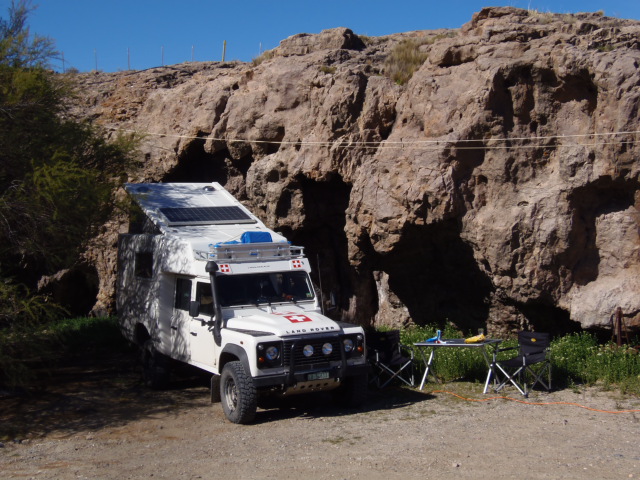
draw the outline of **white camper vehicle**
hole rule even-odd
[[[310,267],[302,248],[293,246],[282,236],[270,230],[219,184],[176,183],[171,184],[126,184],[125,189],[141,209],[140,217],[128,234],[120,235],[118,247],[117,311],[124,336],[142,347],[145,382],[153,388],[162,388],[167,382],[170,362],[178,360],[212,373],[212,401],[220,400],[227,418],[234,423],[248,423],[254,419],[259,395],[283,395],[329,390],[344,404],[356,405],[362,401],[367,387],[367,369],[363,328],[356,325],[334,321],[322,315],[319,301],[309,277]]]

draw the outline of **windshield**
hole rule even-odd
[[[260,304],[267,303],[309,301],[315,298],[314,291],[308,273],[301,271],[295,272],[284,272],[238,275],[221,275],[216,277],[220,302],[223,307]],[[204,295],[207,290],[198,288]]]

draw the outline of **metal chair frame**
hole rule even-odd
[[[538,383],[547,390],[551,391],[551,365],[548,356],[548,350],[550,342],[550,337],[548,333],[520,332],[518,336],[518,347],[497,348],[494,352],[490,375],[494,374],[494,391],[497,393],[510,383],[526,398],[530,392]],[[518,356],[505,360],[497,360],[497,355],[501,352],[518,349]],[[534,377],[529,388],[524,377],[527,373]],[[547,373],[547,382],[542,378]],[[499,380],[500,373],[503,377],[502,381]]]
[[[414,355],[413,350],[403,345],[399,341],[399,331],[390,331],[388,332],[380,332],[368,333],[367,337],[369,342],[367,346],[369,359],[371,367],[376,370],[370,379],[370,383],[375,383],[378,388],[384,388],[396,379],[411,387],[415,387],[414,364]],[[402,361],[394,365],[383,357],[387,354],[394,354]],[[389,350],[385,352],[379,346],[379,342],[393,342]],[[407,368],[409,368],[410,375],[405,377]],[[375,342],[373,337],[378,337]],[[407,352],[408,356],[402,354]],[[390,350],[396,350],[394,353]],[[382,378],[388,376],[388,378]]]

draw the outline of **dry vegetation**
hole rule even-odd
[[[429,36],[415,38],[411,38],[404,40],[394,47],[386,59],[384,67],[385,74],[389,77],[396,83],[400,85],[405,85],[428,57],[428,46],[432,45],[440,39],[453,37],[457,34],[455,30],[450,32]]]

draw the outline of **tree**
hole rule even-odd
[[[16,331],[29,324],[51,320],[50,312],[57,312],[46,298],[33,293],[38,281],[43,276],[74,265],[82,248],[111,210],[110,196],[133,151],[133,143],[127,139],[109,143],[90,123],[75,121],[65,115],[65,100],[73,93],[72,76],[57,74],[48,69],[49,62],[56,53],[51,39],[30,34],[26,20],[32,8],[27,0],[11,2],[8,19],[0,19],[0,329]]]
[[[12,0],[9,10],[9,20],[0,19],[0,64],[16,68],[49,67],[49,60],[57,54],[55,50],[53,41],[47,37],[42,37],[38,35],[31,36],[26,22],[29,14],[34,9],[27,0],[20,0],[16,2]]]

